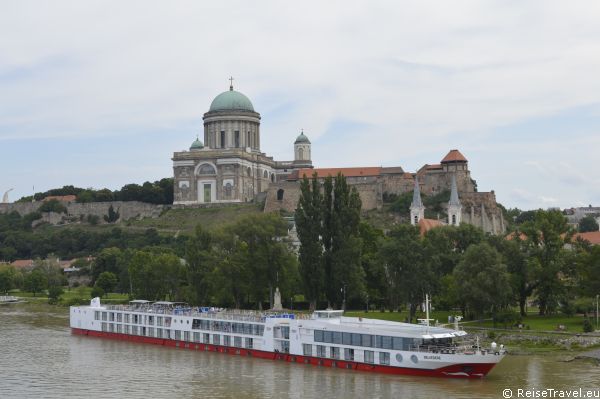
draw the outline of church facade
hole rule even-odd
[[[261,151],[260,116],[249,99],[230,85],[229,89],[215,97],[204,117],[203,141],[198,137],[186,151],[181,151],[173,153],[174,187],[174,206],[207,206],[215,204],[250,202],[259,199],[265,201],[265,212],[285,211],[291,213],[295,211],[300,195],[300,181],[305,175],[309,177],[316,173],[319,179],[341,172],[350,184],[356,188],[361,198],[364,210],[382,209],[385,196],[396,195],[417,190],[427,195],[434,195],[447,190],[452,194],[448,202],[449,224],[471,223],[493,234],[503,233],[505,228],[501,210],[497,205],[494,192],[478,192],[476,182],[471,177],[467,158],[457,150],[452,150],[437,164],[427,164],[414,173],[405,172],[402,167],[313,168],[311,157],[311,142],[303,132],[294,140],[294,159],[290,161],[277,161]]]
[[[250,202],[258,195],[267,191],[270,184],[280,180],[293,171],[302,168],[312,168],[311,155],[311,143],[303,133],[298,136],[294,144],[295,157],[293,161],[276,161],[261,151],[260,114],[254,110],[253,104],[245,95],[233,89],[233,84],[228,90],[218,95],[212,102],[208,111],[203,116],[204,125],[203,142],[198,138],[193,142],[188,151],[175,152],[172,159],[174,172],[174,205],[193,205],[219,203]]]

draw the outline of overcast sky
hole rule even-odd
[[[18,1],[0,1],[0,194],[12,187],[11,199],[64,185],[117,189],[126,184],[172,176],[171,153],[187,148],[202,130],[202,116],[216,95],[227,89],[232,74],[235,88],[248,96],[261,116],[261,149],[278,160],[293,159],[293,142],[302,127],[313,143],[313,162],[316,167],[355,166],[400,166],[411,172],[426,164],[438,163],[450,149],[457,148],[469,159],[471,172],[481,191],[494,190],[502,205],[524,209],[600,205],[600,178],[598,160],[600,149],[600,1],[442,1],[227,1]]]

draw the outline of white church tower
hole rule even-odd
[[[425,207],[424,207],[421,199],[420,190],[419,184],[417,175],[415,178],[415,185],[413,193],[413,199],[410,208],[410,217],[412,225],[417,225],[420,220],[424,219],[424,213]]]
[[[453,226],[457,226],[461,224],[462,207],[458,196],[456,178],[454,173],[452,176],[451,191],[450,200],[448,203],[448,224]]]

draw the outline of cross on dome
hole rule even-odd
[[[230,91],[233,91],[233,81],[234,79],[231,75],[229,79],[230,81]]]

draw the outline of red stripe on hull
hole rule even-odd
[[[348,361],[271,352],[251,349],[223,346],[150,337],[72,328],[72,333],[82,335],[134,342],[145,343],[185,349],[223,353],[235,355],[248,356],[265,359],[276,360],[319,366],[389,374],[457,378],[480,378],[484,376],[494,367],[496,363],[471,363],[457,364],[433,370],[369,364]]]

